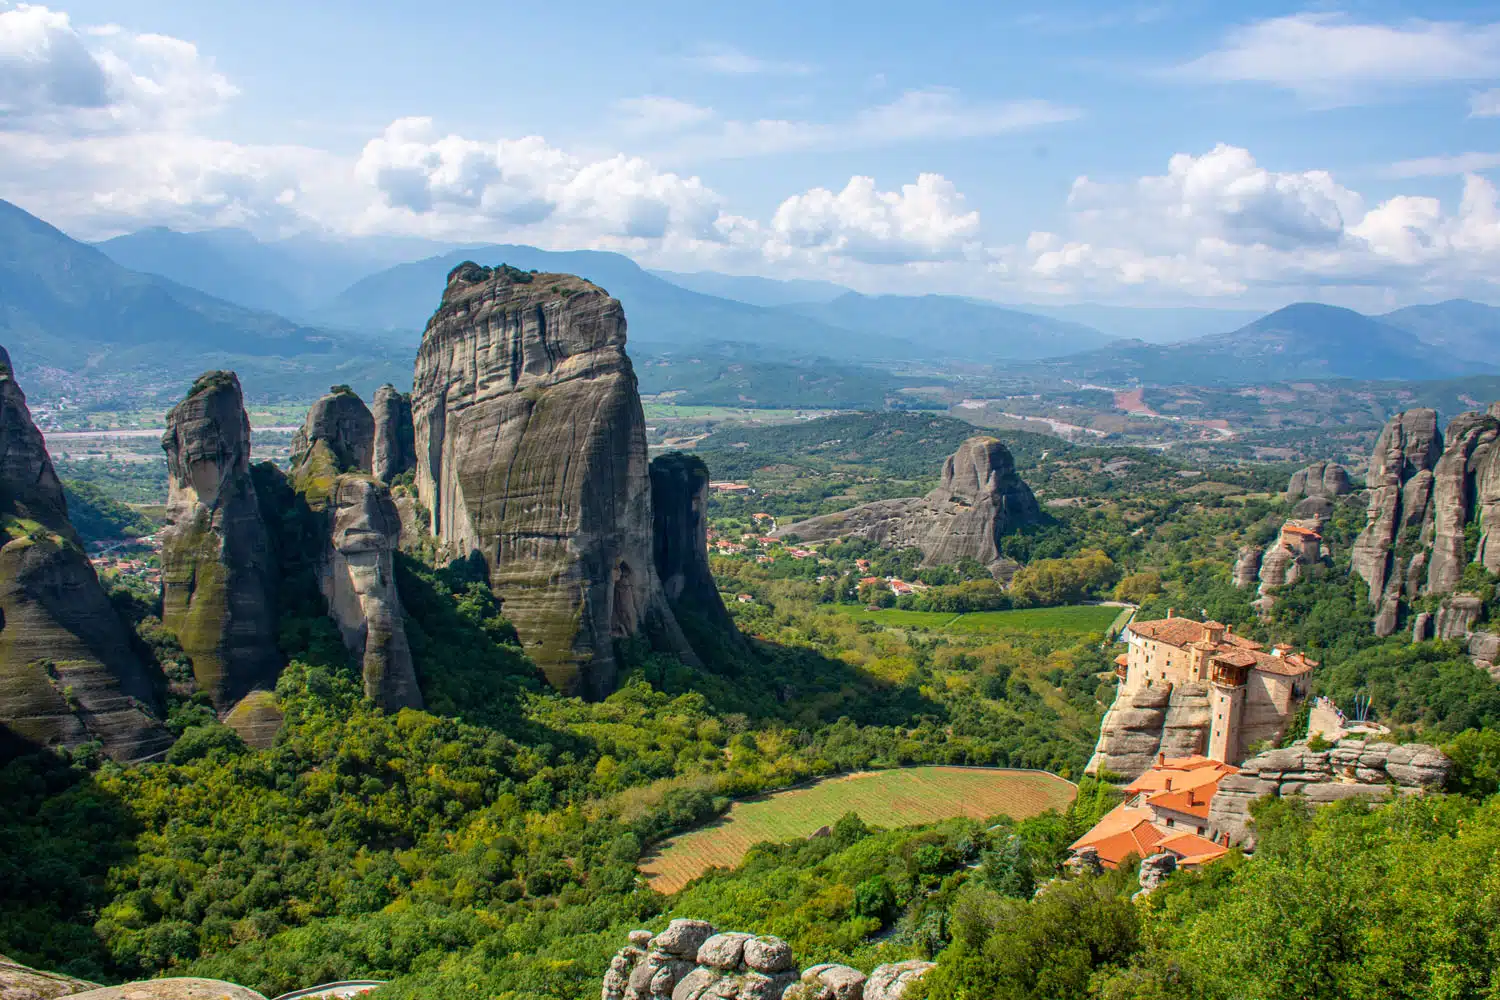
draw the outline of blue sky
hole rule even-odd
[[[64,6],[0,5],[0,194],[85,238],[159,224],[186,229],[244,225],[265,238],[311,231],[338,238],[389,235],[619,249],[655,266],[836,279],[868,291],[956,292],[1007,300],[1273,306],[1308,297],[1373,309],[1458,295],[1500,301],[1500,10],[1492,4],[1067,3],[595,3],[455,6],[381,2],[219,4],[74,0]]]

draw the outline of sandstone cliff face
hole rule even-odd
[[[252,690],[272,690],[283,663],[277,646],[275,583],[278,571],[249,470],[250,430],[239,383],[233,372],[208,372],[196,381],[185,399],[169,412],[163,443],[169,472],[168,527],[162,531],[163,622],[177,637],[192,663],[197,684],[222,714]]]
[[[112,757],[133,761],[167,748],[171,739],[155,717],[157,696],[152,676],[132,651],[129,633],[112,608],[69,520],[60,482],[6,356],[0,373],[0,565],[0,752],[23,749],[9,744],[74,746],[97,738]]]
[[[1335,498],[1352,492],[1352,484],[1345,466],[1320,460],[1293,474],[1289,482],[1287,492],[1288,498],[1314,497]]]
[[[1473,516],[1476,471],[1500,436],[1500,421],[1483,413],[1461,414],[1450,423],[1445,436],[1446,446],[1434,469],[1432,549],[1427,566],[1426,587],[1432,593],[1448,593],[1458,584],[1467,560],[1465,549],[1465,526]]]
[[[402,474],[415,469],[416,463],[414,428],[410,395],[399,393],[394,386],[387,384],[380,387],[375,394],[372,411],[375,428],[372,473],[381,482],[389,483]]]
[[[1368,500],[1367,525],[1355,541],[1351,554],[1351,569],[1365,579],[1369,589],[1370,599],[1377,609],[1376,634],[1392,635],[1404,590],[1406,566],[1395,551],[1405,529],[1420,531],[1428,519],[1435,467],[1443,449],[1434,409],[1416,409],[1397,414],[1387,425],[1376,443],[1367,474]]]
[[[1443,789],[1451,762],[1436,748],[1422,744],[1394,744],[1345,739],[1326,751],[1312,751],[1305,742],[1283,749],[1269,750],[1241,763],[1240,773],[1222,778],[1210,803],[1209,836],[1216,841],[1227,835],[1230,845],[1254,846],[1249,805],[1263,796],[1301,795],[1310,805],[1319,806],[1349,798],[1379,800],[1391,794],[1410,794]]]
[[[394,555],[399,543],[401,520],[387,488],[369,475],[369,466],[357,463],[370,460],[376,421],[356,394],[336,391],[314,403],[299,437],[291,483],[324,520],[325,546],[317,561],[318,583],[347,648],[361,659],[365,694],[388,712],[422,705],[404,625],[404,613],[395,581]]]
[[[668,602],[678,615],[694,615],[728,635],[736,634],[709,567],[707,555],[707,518],[709,471],[701,459],[680,452],[658,456],[650,465],[653,518],[653,555],[655,567]]]
[[[1004,535],[1042,519],[1040,508],[1029,487],[1016,474],[1012,457],[1002,442],[990,437],[972,437],[944,462],[941,485],[923,497],[880,501],[784,526],[775,533],[778,538],[791,534],[810,541],[852,535],[894,548],[917,547],[924,553],[924,565],[953,564],[967,557],[994,569],[1001,563],[1000,544]]]
[[[1207,684],[1188,683],[1178,685],[1143,688],[1127,698],[1118,696],[1102,720],[1100,737],[1094,754],[1086,767],[1086,773],[1097,774],[1104,770],[1133,779],[1149,769],[1160,753],[1175,757],[1206,753],[1211,722],[1210,692]]]
[[[616,682],[613,640],[645,632],[658,645],[692,658],[660,586],[653,561],[651,493],[643,414],[626,348],[623,308],[602,289],[573,275],[527,273],[465,264],[455,268],[419,348],[412,401],[418,460],[416,482],[438,540],[459,554],[479,550],[489,566],[491,585],[529,652],[557,688],[596,697],[610,692]]]
[[[1256,546],[1243,546],[1238,551],[1232,574],[1232,582],[1235,587],[1242,589],[1250,586],[1258,580],[1263,557],[1263,550]]]

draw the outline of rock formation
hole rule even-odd
[[[707,557],[707,516],[709,471],[701,459],[682,453],[671,453],[654,458],[650,466],[651,491],[653,515],[653,557],[656,570],[668,602],[679,617],[695,615],[727,635],[737,635],[710,570]]]
[[[415,438],[410,394],[401,394],[390,383],[380,387],[375,394],[372,411],[375,427],[372,473],[381,482],[390,483],[397,477],[416,468]]]
[[[1460,640],[1466,638],[1473,629],[1483,609],[1483,602],[1476,596],[1460,594],[1446,598],[1433,618],[1434,638],[1442,640]]]
[[[719,932],[708,922],[677,919],[658,935],[641,929],[630,933],[629,944],[614,955],[603,981],[600,1000],[719,1000],[725,998],[756,1000],[900,1000],[907,988],[934,967],[934,962],[908,961],[877,966],[868,976],[853,967],[831,964],[816,965],[798,973],[790,946],[779,938],[734,932]]]
[[[1149,895],[1162,886],[1171,874],[1177,870],[1178,864],[1177,855],[1164,851],[1141,860],[1138,878],[1140,888],[1131,898],[1137,900]]]
[[[1353,488],[1347,470],[1340,464],[1323,461],[1318,461],[1293,474],[1289,482],[1287,493],[1289,500],[1305,497],[1322,497],[1331,499],[1351,493]]]
[[[1289,520],[1284,523],[1276,542],[1266,549],[1260,563],[1258,575],[1259,582],[1258,599],[1254,604],[1264,616],[1274,604],[1274,593],[1278,588],[1295,583],[1305,571],[1320,564],[1323,557],[1321,532],[1324,522],[1319,518],[1301,520]]]
[[[1350,569],[1361,576],[1368,585],[1371,603],[1377,607],[1376,633],[1389,636],[1396,630],[1398,613],[1405,589],[1405,574],[1409,567],[1397,548],[1409,528],[1419,533],[1429,519],[1434,470],[1442,451],[1442,438],[1438,431],[1436,411],[1429,409],[1415,409],[1398,414],[1385,426],[1374,449],[1366,477],[1368,492],[1367,525],[1353,544]]]
[[[1043,518],[1034,494],[1015,472],[1012,456],[1001,441],[988,437],[973,437],[964,442],[944,463],[940,485],[923,497],[879,501],[784,526],[775,533],[776,538],[792,535],[810,541],[853,535],[893,548],[917,547],[923,551],[923,565],[953,564],[968,558],[995,569],[1001,564],[1000,544],[1003,536]]]
[[[279,574],[249,469],[250,429],[238,380],[232,372],[214,371],[199,377],[184,400],[169,411],[163,442],[169,474],[168,527],[162,531],[163,623],[175,635],[192,663],[196,683],[222,715],[253,690],[272,690],[283,663],[277,644],[275,582]]]
[[[54,1000],[65,996],[73,1000],[266,1000],[261,993],[225,981],[191,977],[167,977],[132,982],[108,987],[62,974],[34,969],[14,962],[0,954],[0,1000]]]
[[[1500,682],[1500,634],[1486,631],[1477,631],[1470,634],[1467,646],[1470,657],[1475,666],[1486,671],[1494,679]]]
[[[132,649],[130,634],[111,606],[68,518],[63,489],[4,351],[0,349],[0,558],[0,755],[39,745],[73,746],[98,739],[110,756],[128,761],[153,755],[169,746],[170,737],[154,716],[159,698],[151,675]]]
[[[1437,748],[1423,744],[1394,744],[1344,738],[1327,750],[1314,751],[1304,741],[1284,749],[1270,750],[1241,762],[1240,773],[1223,777],[1209,806],[1209,838],[1234,845],[1254,846],[1249,806],[1264,795],[1283,796],[1300,795],[1315,807],[1349,798],[1381,799],[1391,794],[1410,794],[1443,789],[1451,764]]]
[[[418,459],[416,482],[438,540],[460,555],[478,550],[489,565],[491,585],[529,652],[557,688],[599,698],[613,689],[617,671],[613,647],[615,639],[643,633],[656,645],[696,663],[662,591],[653,561],[651,491],[643,418],[634,371],[625,352],[626,324],[621,304],[596,285],[571,275],[537,274],[465,263],[452,270],[440,306],[428,324],[418,353],[412,402]]]
[[[325,545],[315,565],[319,585],[347,648],[361,660],[365,694],[387,711],[422,705],[404,625],[404,613],[395,581],[393,553],[397,550],[402,524],[387,487],[369,475],[375,437],[375,419],[356,394],[338,388],[314,403],[297,438],[291,481],[311,509],[323,517]]]
[[[1233,585],[1237,588],[1243,589],[1255,583],[1259,576],[1261,564],[1263,557],[1263,550],[1256,546],[1243,546],[1238,551],[1232,574]]]
[[[1458,585],[1467,561],[1465,546],[1465,527],[1473,517],[1476,471],[1500,436],[1500,421],[1484,413],[1463,413],[1449,423],[1445,437],[1446,446],[1435,467],[1432,506],[1431,553],[1427,565],[1426,590],[1432,593],[1449,593]]]
[[[1131,694],[1117,697],[1102,720],[1100,737],[1095,752],[1087,766],[1086,773],[1099,774],[1101,770],[1132,778],[1148,770],[1159,754],[1175,757],[1206,754],[1212,712],[1209,685],[1205,683],[1184,683],[1143,688]]]

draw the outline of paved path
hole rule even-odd
[[[306,1000],[306,998],[348,998],[360,996],[384,985],[384,981],[364,980],[335,982],[282,994],[273,1000]]]

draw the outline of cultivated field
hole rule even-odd
[[[1042,772],[942,766],[924,766],[860,773],[825,780],[810,786],[738,801],[724,818],[667,842],[662,848],[642,861],[641,868],[653,887],[664,893],[675,892],[712,866],[736,866],[751,846],[762,841],[781,841],[807,836],[853,811],[869,824],[889,828],[926,823],[959,816],[982,818],[1004,815],[1020,820],[1050,809],[1066,809],[1077,792],[1067,780]]]
[[[923,629],[953,633],[983,633],[1057,631],[1078,633],[1105,632],[1123,611],[1118,607],[1094,605],[1079,605],[1062,607],[956,614],[885,609],[879,610],[849,609],[844,612],[857,619],[891,627]]]

